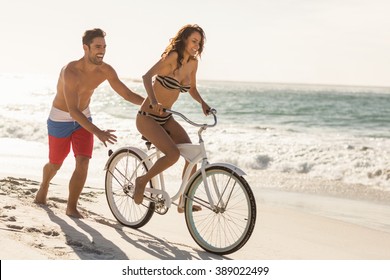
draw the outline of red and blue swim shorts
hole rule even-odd
[[[48,132],[49,136],[49,159],[50,163],[57,164],[62,164],[65,159],[68,156],[71,146],[75,157],[82,156],[90,158],[92,157],[93,145],[94,139],[93,134],[88,131],[75,121],[54,121],[49,118],[47,121]],[[91,117],[87,118],[92,121]]]

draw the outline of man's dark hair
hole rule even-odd
[[[101,37],[103,37],[104,38],[106,34],[104,31],[98,28],[97,28],[90,30],[86,30],[82,38],[82,43],[88,46],[89,48],[94,38]]]

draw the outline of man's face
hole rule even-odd
[[[85,49],[88,57],[88,60],[92,63],[96,65],[101,65],[103,62],[103,58],[106,50],[106,46],[105,39],[102,37],[96,37],[98,38],[94,38],[88,49],[87,45]]]

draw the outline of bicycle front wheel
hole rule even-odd
[[[193,181],[187,191],[185,206],[185,215],[187,226],[191,235],[197,244],[205,250],[213,253],[222,255],[232,253],[240,249],[249,239],[255,227],[256,215],[256,205],[254,196],[247,181],[232,170],[223,166],[213,166],[206,169],[206,178],[212,199],[215,205],[214,209],[210,206],[201,172]],[[201,205],[202,211],[193,212],[194,205]]]
[[[107,201],[110,209],[115,218],[122,224],[129,227],[136,228],[142,227],[144,225],[151,219],[155,209],[155,203],[145,200],[139,205],[135,204],[133,197],[135,183],[135,179],[148,171],[146,164],[142,161],[142,157],[132,150],[125,149],[113,157],[107,168],[105,182],[105,188]]]

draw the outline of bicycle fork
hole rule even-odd
[[[221,188],[220,189],[219,184],[217,181],[215,177],[215,175],[211,175],[211,179],[210,183],[212,185],[210,189],[209,181],[207,179],[206,175],[206,171],[202,168],[202,176],[207,197],[208,197],[209,203],[212,210],[217,213],[222,213],[225,211],[231,196],[234,190],[235,186],[236,185],[233,185],[227,196],[227,199],[224,199],[227,190],[230,182],[230,178],[229,181]],[[216,197],[215,202],[214,200],[211,193],[211,188],[212,188],[214,192]],[[221,192],[222,189],[222,194]]]

